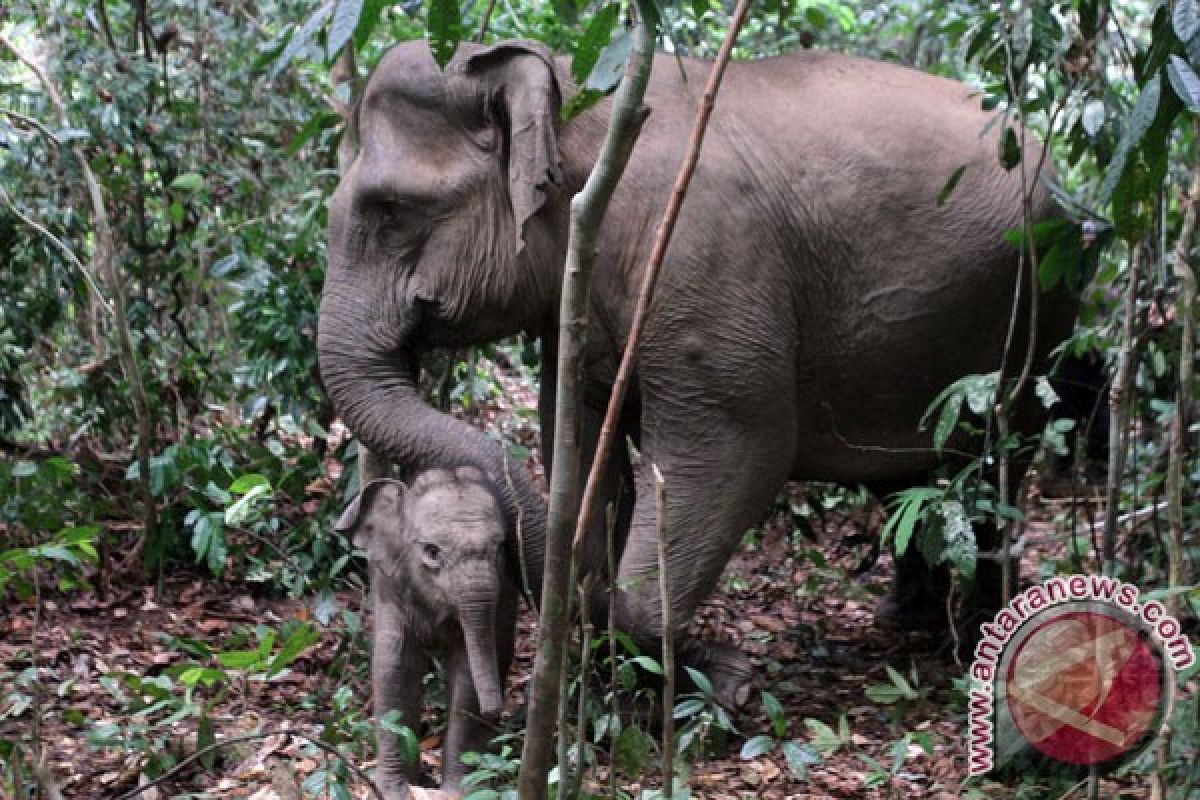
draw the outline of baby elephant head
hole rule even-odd
[[[408,619],[413,627],[437,631],[449,618],[456,618],[461,627],[471,671],[483,715],[497,715],[503,706],[503,693],[498,671],[495,633],[497,604],[506,587],[505,524],[502,508],[483,473],[469,466],[452,471],[439,469],[423,472],[410,486],[393,479],[378,479],[367,484],[338,520],[336,530],[353,535],[354,544],[366,551],[372,567],[373,580],[382,582],[377,598],[383,602],[398,602],[412,607],[402,608],[401,619]]]

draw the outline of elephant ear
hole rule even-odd
[[[498,106],[507,124],[509,190],[514,217],[517,253],[524,248],[525,223],[545,204],[545,186],[562,182],[561,158],[558,151],[556,127],[562,100],[553,56],[543,44],[528,40],[513,40],[473,53],[464,63],[467,74],[482,77],[489,85],[491,98]]]
[[[335,525],[335,530],[340,533],[353,535],[353,544],[366,552],[370,561],[387,576],[395,577],[399,567],[399,559],[396,554],[396,548],[404,523],[404,501],[407,491],[402,482],[388,478],[380,478],[372,481],[363,488],[342,514]]]

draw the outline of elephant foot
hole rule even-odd
[[[903,632],[943,632],[948,628],[948,622],[945,598],[936,597],[922,587],[904,587],[898,582],[892,586],[892,591],[880,601],[874,612],[874,622],[877,627],[884,630]]]
[[[712,686],[714,700],[728,710],[735,711],[746,705],[749,700],[757,675],[757,671],[751,659],[737,648],[729,644],[692,642],[681,654],[681,663],[702,673],[707,677]],[[691,679],[685,677],[687,684],[691,685]]]

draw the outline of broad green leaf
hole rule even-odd
[[[1175,34],[1181,42],[1188,42],[1200,32],[1200,2],[1196,0],[1175,0],[1172,16],[1172,24]]]
[[[20,478],[32,477],[37,474],[37,467],[36,463],[28,461],[19,461],[13,466],[12,473],[13,477]]]
[[[241,650],[218,653],[217,656],[218,663],[227,668],[244,670],[254,667],[262,662],[262,657],[259,651],[257,650]]]
[[[1123,133],[1115,149],[1100,190],[1101,199],[1106,201],[1112,198],[1114,190],[1124,174],[1131,154],[1153,123],[1158,108],[1161,90],[1160,77],[1156,73],[1142,89],[1134,107],[1125,123]]]
[[[842,738],[829,725],[817,719],[807,718],[804,723],[812,736],[812,745],[822,756],[827,758],[839,750],[843,744]]]
[[[933,432],[933,443],[936,450],[941,452],[956,426],[958,421],[962,403],[962,395],[956,393],[947,399],[938,420]]]
[[[458,0],[429,0],[427,36],[433,56],[440,67],[444,67],[452,58],[462,37],[463,29],[461,14]]]
[[[370,38],[382,16],[382,12],[392,4],[392,0],[365,0],[359,22],[354,34],[354,45],[356,49],[362,48]]]
[[[714,690],[711,682],[706,675],[694,668],[685,666],[685,670],[695,685],[700,694],[710,698],[714,695]]]
[[[957,167],[949,177],[937,196],[936,205],[941,208],[950,196],[958,184],[968,165],[962,164]]]
[[[355,33],[363,10],[363,0],[338,0],[334,11],[327,39],[327,59],[332,62]]]
[[[181,191],[193,192],[199,190],[204,187],[205,183],[203,176],[195,172],[187,172],[179,175],[171,182],[170,188]]]
[[[249,518],[258,498],[268,496],[271,490],[268,485],[259,484],[250,488],[244,495],[226,509],[224,513],[224,520],[226,525],[231,527],[241,525]]]
[[[611,91],[621,81],[633,41],[631,34],[627,31],[622,31],[605,46],[583,85],[583,89],[604,93]]]
[[[1081,124],[1084,130],[1089,136],[1094,137],[1098,134],[1103,125],[1107,115],[1107,110],[1104,103],[1100,100],[1093,100],[1088,102],[1083,111],[1081,117]]]
[[[763,709],[772,724],[774,733],[778,737],[782,737],[786,732],[787,722],[784,710],[781,704],[775,696],[769,692],[763,691],[761,697]]]
[[[1193,114],[1200,113],[1200,78],[1185,60],[1176,55],[1172,54],[1167,67],[1167,74],[1172,87],[1189,112]]]
[[[620,8],[619,3],[610,3],[593,15],[584,33],[575,45],[571,66],[572,75],[577,84],[582,84],[591,73],[603,49],[610,41],[619,16]]]
[[[296,630],[281,646],[279,651],[267,667],[267,676],[273,676],[290,664],[305,650],[319,639],[319,633],[311,626],[306,624],[299,626]]]
[[[673,713],[674,719],[683,719],[697,714],[705,708],[705,704],[703,700],[693,697],[685,699],[676,705]]]
[[[740,758],[744,760],[750,760],[758,757],[768,752],[774,747],[775,741],[770,735],[757,735],[746,741],[740,751]]]
[[[381,727],[396,736],[402,758],[406,764],[411,765],[416,764],[420,756],[420,743],[414,732],[408,726],[401,724],[401,714],[394,709],[387,712],[379,721]]]
[[[807,744],[799,740],[792,740],[781,743],[781,749],[790,770],[798,780],[805,780],[807,773],[807,766],[821,762],[821,756]]]
[[[293,32],[282,52],[274,64],[269,75],[269,80],[274,80],[304,48],[308,46],[317,32],[325,23],[333,11],[333,2],[326,2],[313,13],[304,24]]]
[[[269,490],[271,487],[269,479],[260,474],[254,473],[248,473],[237,478],[230,486],[228,490],[230,494],[239,495],[244,495],[257,488],[265,488]]]
[[[656,660],[648,656],[637,656],[630,661],[644,670],[653,674],[660,675],[664,674],[662,668]]]

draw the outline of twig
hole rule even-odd
[[[209,754],[227,746],[277,736],[297,737],[303,740],[340,760],[362,782],[368,786],[375,800],[386,800],[381,791],[363,770],[356,765],[334,746],[308,734],[296,731],[267,731],[258,733],[235,736],[212,744],[198,750],[182,760],[172,768],[146,783],[118,797],[117,800],[128,800],[168,780],[188,766]]]
[[[659,562],[659,578],[663,623],[662,653],[664,678],[663,703],[663,792],[664,800],[672,800],[674,793],[674,704],[676,673],[674,645],[674,625],[671,594],[669,580],[669,560],[666,518],[666,484],[657,465],[652,463],[651,467],[656,501],[656,522]]]
[[[496,0],[489,0],[481,20],[480,26],[475,39],[476,43],[482,43],[486,36],[492,14],[496,4]]]

